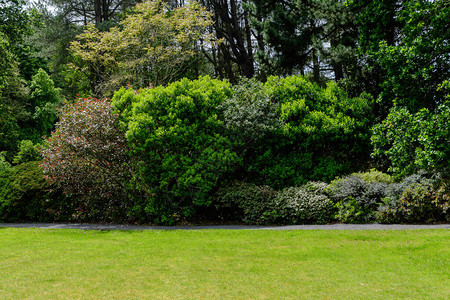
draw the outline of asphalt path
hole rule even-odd
[[[406,230],[429,229],[450,229],[450,224],[423,225],[419,224],[415,225],[385,224],[339,224],[317,225],[300,225],[278,226],[263,226],[241,225],[228,225],[194,226],[148,226],[126,225],[96,224],[68,223],[0,223],[0,227],[9,228],[29,228],[52,229],[68,229],[91,230],[212,230],[216,229],[229,230]]]

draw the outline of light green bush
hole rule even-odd
[[[22,140],[19,145],[19,150],[16,156],[14,157],[13,162],[15,164],[19,164],[32,161],[37,161],[41,160],[41,155],[39,149],[38,150],[39,145],[34,145],[32,141],[28,140]]]
[[[147,195],[145,210],[150,220],[159,223],[172,223],[178,216],[182,218],[192,216],[195,212],[196,207],[210,206],[212,194],[224,178],[241,165],[241,159],[233,147],[233,141],[224,125],[219,106],[231,96],[231,88],[228,83],[202,76],[200,79],[192,81],[184,79],[166,86],[135,91],[131,89],[121,89],[114,95],[113,104],[122,117],[122,121],[127,130],[126,135],[131,149],[131,153],[137,164],[137,177],[138,185]]]
[[[386,183],[386,184],[394,182],[394,178],[391,176],[385,173],[379,171],[375,169],[372,169],[366,172],[362,172],[352,173],[351,175],[359,178],[363,180],[368,183],[373,183],[377,182],[382,183]]]

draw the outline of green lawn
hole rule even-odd
[[[268,231],[259,230],[143,231],[97,231],[0,228],[0,299],[15,299],[31,298],[42,299],[90,299],[95,298],[118,299],[130,298],[165,299],[294,299],[298,298],[343,299],[397,298],[424,299],[450,299],[450,230],[372,231]]]

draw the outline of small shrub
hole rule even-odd
[[[329,187],[329,184],[324,182],[319,182],[311,181],[302,186],[303,189],[309,192],[316,194],[321,194],[326,195],[326,192]]]
[[[441,210],[442,214],[442,220],[444,220],[448,222],[450,222],[450,182],[447,180],[444,180],[440,181],[435,190],[433,202],[434,206],[435,205]]]
[[[346,201],[338,202],[335,205],[337,212],[334,216],[335,219],[341,222],[346,223],[364,223],[367,219],[367,212],[361,206],[354,198],[350,196]]]
[[[394,178],[391,176],[375,169],[371,169],[370,171],[366,172],[359,172],[351,174],[351,175],[359,178],[367,182],[368,183],[374,183],[376,182],[389,184],[394,182]]]
[[[39,162],[36,161],[32,162],[27,162],[3,171],[0,175],[0,206],[0,219],[4,221],[51,221],[46,211],[48,199],[48,194],[50,187],[45,180],[43,176],[42,170],[39,166]]]
[[[308,188],[300,187],[290,187],[278,193],[276,197],[275,197],[273,210],[275,219],[274,218],[273,223],[292,224],[321,224],[329,222],[333,213],[333,204],[325,195],[308,190]]]
[[[321,193],[326,184],[313,182],[301,187],[291,187],[278,192],[267,186],[258,186],[253,184],[236,182],[230,186],[219,190],[216,207],[217,207],[222,218],[229,220],[242,221],[249,224],[321,224],[329,222],[333,213],[333,205],[326,195]]]
[[[403,181],[389,185],[385,193],[386,197],[383,199],[384,205],[380,206],[377,216],[378,223],[400,223],[423,222],[429,223],[449,220],[448,212],[450,193],[447,181],[435,176],[437,178],[429,178],[425,172],[418,172],[420,173],[406,177]]]
[[[253,184],[241,182],[236,182],[231,185],[220,189],[217,194],[216,207],[219,212],[219,216],[223,219],[235,221],[243,221],[250,224],[268,224],[271,220],[271,212],[273,208],[274,199],[277,193],[271,188],[267,186],[258,186]]]
[[[19,164],[32,161],[37,161],[41,160],[41,155],[39,149],[38,150],[39,145],[34,145],[32,141],[28,140],[22,140],[19,145],[19,151],[12,161],[14,162],[12,163]]]
[[[378,182],[369,183],[359,177],[351,175],[343,178],[338,179],[332,182],[327,190],[327,192],[336,205],[338,212],[336,215],[337,220],[347,223],[362,223],[371,222],[375,220],[376,211],[384,196],[387,184]]]
[[[431,183],[431,180],[427,177],[429,177],[425,172],[421,171],[416,174],[414,174],[404,178],[401,182],[389,184],[386,188],[384,198],[382,199],[384,204],[393,207],[397,206],[401,195],[411,184],[429,182],[427,183]],[[385,208],[381,208],[382,210]]]
[[[399,214],[401,217],[401,221],[410,223],[421,222],[431,223],[440,220],[442,212],[433,202],[434,198],[433,191],[433,185],[428,183],[417,183],[415,184],[411,184],[402,194],[400,198],[398,210]]]

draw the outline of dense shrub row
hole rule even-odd
[[[299,187],[291,187],[278,191],[266,186],[258,186],[253,184],[237,182],[218,191],[216,205],[222,219],[241,221],[251,224],[319,224],[331,222],[356,223],[368,223],[372,222],[389,223],[428,223],[444,221],[450,221],[448,212],[449,208],[450,190],[448,182],[439,178],[430,178],[423,173],[412,175],[397,183],[393,182],[390,176],[377,171],[373,170],[365,173],[357,173],[337,179],[328,184],[323,182],[310,182]]]
[[[194,216],[198,208],[210,206],[216,190],[235,180],[265,185],[278,189],[304,184],[309,180],[330,180],[340,174],[356,170],[368,160],[370,133],[371,99],[366,96],[350,99],[334,83],[329,83],[325,89],[301,77],[278,78],[273,76],[264,84],[249,79],[234,87],[225,82],[204,77],[198,80],[192,81],[185,79],[167,86],[137,91],[123,88],[114,95],[112,104],[121,117],[121,123],[131,150],[131,156],[136,166],[135,181],[147,196],[143,203],[146,216],[154,222],[167,222],[174,216],[189,217]]]
[[[236,181],[220,188],[212,196],[212,207],[209,212],[210,217],[219,221],[253,224],[321,224],[333,222],[352,223],[429,223],[450,221],[450,183],[438,177],[430,177],[423,173],[412,175],[397,183],[392,181],[389,175],[373,170],[365,173],[353,173],[352,175],[336,179],[330,183],[320,182],[309,182],[298,187],[290,187],[280,190],[276,190],[268,186],[259,186],[255,184]],[[10,221],[32,220],[37,221],[82,221],[99,220],[91,217],[93,210],[85,208],[87,203],[78,198],[70,197],[51,189],[49,184],[44,179],[39,162],[33,161],[11,166],[3,162],[0,167],[0,219]],[[171,223],[183,217],[172,212]],[[114,219],[101,219],[108,222]],[[125,219],[115,221],[130,221]]]
[[[62,107],[56,129],[42,146],[37,147],[30,141],[23,141],[12,166],[0,155],[0,219],[5,220],[64,220],[171,224],[200,217],[257,224],[291,224],[339,222],[357,223],[374,222],[433,222],[448,219],[448,177],[426,176],[420,173],[405,178],[402,172],[395,178],[381,172],[351,173],[364,168],[369,160],[372,100],[369,96],[350,98],[332,82],[324,88],[296,76],[287,78],[270,77],[265,84],[252,80],[244,80],[240,85],[232,86],[226,82],[205,77],[193,81],[185,79],[165,86],[138,90],[123,88],[116,92],[112,100],[79,99]],[[435,142],[438,155],[428,156],[436,148],[422,149],[419,154],[432,167],[433,175],[447,170],[444,161],[448,151]],[[392,120],[377,127],[373,136],[378,142],[377,147],[397,146],[391,125],[403,119],[392,116]],[[425,132],[445,123],[449,115],[443,105],[437,123],[424,111],[419,116]],[[392,160],[397,155],[386,150]],[[36,162],[41,154],[42,162]]]

